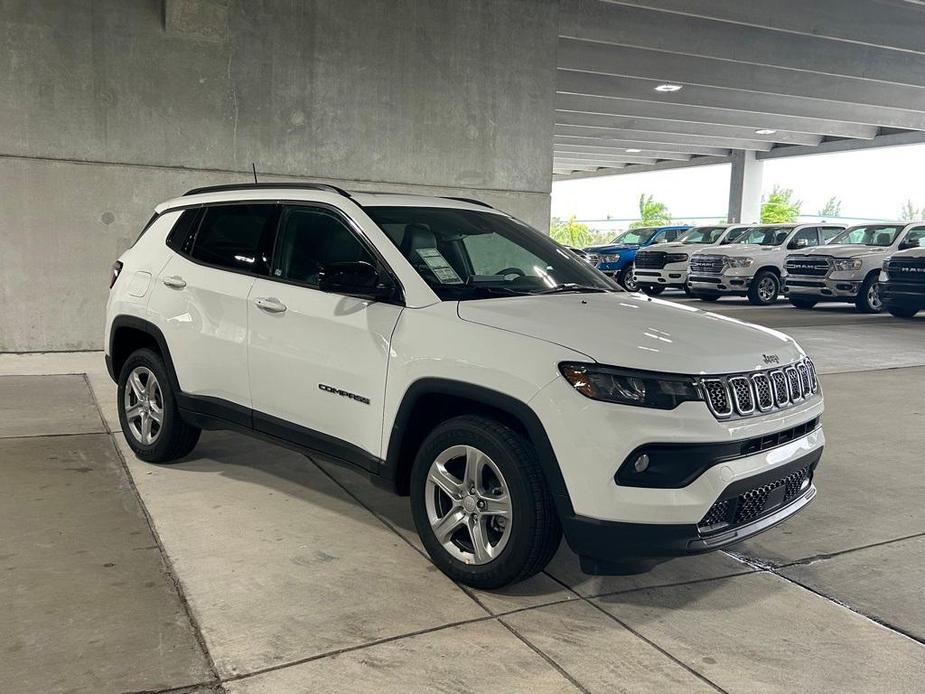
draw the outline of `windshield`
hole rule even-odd
[[[740,244],[755,244],[767,246],[777,246],[783,244],[787,237],[794,227],[790,226],[758,226],[749,228],[734,242]]]
[[[830,241],[828,245],[846,244],[885,247],[892,245],[900,231],[903,229],[903,225],[866,225],[849,228],[839,234]]]
[[[639,245],[647,243],[658,230],[654,228],[639,228],[625,231],[617,236],[612,242],[614,244],[632,244]]]
[[[463,300],[564,291],[619,291],[606,277],[547,236],[518,221],[496,213],[447,208],[399,207],[365,207],[364,211],[379,225],[427,284],[444,300]]]
[[[726,227],[718,226],[716,227],[699,227],[692,229],[685,234],[681,240],[682,244],[711,244],[717,241]]]
[[[747,228],[743,227],[732,229],[720,243],[720,245],[725,245],[737,242],[740,237],[747,231]]]

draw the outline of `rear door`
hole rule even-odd
[[[168,244],[179,244],[175,253],[158,275],[149,305],[149,313],[166,338],[181,389],[184,393],[223,399],[249,410],[251,403],[247,366],[247,297],[256,277],[268,274],[270,253],[278,210],[275,204],[252,203],[208,206],[199,212],[194,229],[183,239],[168,238]],[[242,418],[249,421],[249,413],[242,413]]]
[[[319,291],[319,278],[329,263],[365,261],[386,270],[354,225],[339,211],[325,206],[308,204],[287,206],[282,211],[271,276],[255,280],[249,295],[248,361],[254,412],[254,427],[271,434],[294,440],[352,462],[373,466],[372,459],[379,456],[382,431],[383,403],[391,337],[403,307],[398,305]]]

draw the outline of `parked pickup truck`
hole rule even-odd
[[[925,308],[925,248],[917,247],[895,253],[884,264],[878,281],[882,284],[881,295],[886,310],[895,317],[907,319],[913,318],[917,312]]]
[[[688,284],[692,294],[705,301],[716,301],[722,296],[747,296],[752,305],[770,305],[776,301],[781,288],[781,277],[788,251],[822,245],[846,227],[841,225],[811,223],[807,224],[789,224],[761,225],[750,227],[733,243],[721,248],[710,248],[695,252],[691,257]]]
[[[631,229],[618,235],[610,244],[590,247],[585,250],[600,257],[597,268],[605,274],[614,278],[629,291],[637,291],[638,287],[634,278],[633,265],[637,252],[640,248],[659,243],[675,242],[691,227],[686,226],[668,226]]]
[[[883,309],[880,290],[879,274],[885,259],[899,250],[919,247],[919,239],[925,237],[925,224],[894,223],[857,225],[849,228],[837,236],[827,245],[788,255],[785,266],[783,291],[793,306],[802,309],[811,309],[820,301],[853,302],[859,311],[867,313],[880,313]]]
[[[722,246],[733,242],[749,226],[741,224],[729,225],[704,226],[691,228],[677,242],[656,244],[638,251],[634,261],[635,280],[640,290],[651,296],[660,294],[667,288],[684,289],[688,294],[687,281],[690,253],[708,246]]]

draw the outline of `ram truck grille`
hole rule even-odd
[[[690,264],[691,273],[718,274],[722,274],[725,265],[724,256],[714,255],[695,254],[691,257]]]
[[[786,271],[791,275],[822,277],[827,276],[832,264],[832,259],[829,257],[819,257],[798,256],[788,258],[785,264]]]
[[[906,283],[921,284],[925,284],[925,258],[893,258],[887,262],[887,271],[891,280],[900,281]]]
[[[818,393],[819,387],[815,369],[810,359],[806,358],[791,366],[752,373],[703,377],[700,382],[702,395],[712,413],[720,420],[736,416],[748,416],[791,407],[804,401]]]
[[[645,251],[637,254],[634,261],[636,269],[663,269],[666,263],[667,253],[659,251]]]

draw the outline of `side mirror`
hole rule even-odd
[[[898,247],[899,250],[903,250],[920,247],[920,243],[919,239],[904,239]]]
[[[808,239],[795,239],[788,244],[788,249],[795,249],[804,248],[808,246]]]
[[[379,273],[373,265],[362,260],[354,262],[342,262],[332,263],[326,266],[319,279],[319,289],[324,292],[343,294],[360,298],[379,300],[393,296],[394,288],[390,283],[386,284],[380,281]]]

